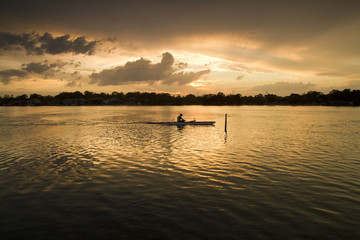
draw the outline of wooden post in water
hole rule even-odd
[[[227,132],[227,114],[225,114],[225,132]]]

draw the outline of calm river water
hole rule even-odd
[[[196,106],[113,106],[103,106],[95,107],[82,106],[78,107],[0,107],[0,239],[322,239],[360,239],[360,108],[348,107],[235,106],[231,107]],[[215,120],[215,126],[189,126],[183,127],[143,124],[144,121],[174,121],[180,112],[189,120]],[[224,113],[229,113],[228,132],[224,132]]]

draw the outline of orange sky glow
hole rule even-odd
[[[202,1],[198,0],[177,2],[167,1],[144,1],[136,0],[126,3],[119,1],[102,1],[90,0],[85,6],[79,2],[67,1],[56,2],[35,0],[4,3],[0,11],[0,96],[7,94],[15,95],[36,93],[53,95],[64,91],[123,92],[137,91],[158,92],[167,92],[171,94],[204,94],[222,92],[226,94],[239,93],[245,95],[271,93],[279,95],[288,95],[292,93],[303,93],[314,90],[326,93],[334,89],[360,89],[360,14],[360,2],[347,0],[343,1],[274,1],[270,2],[261,0],[251,1]]]

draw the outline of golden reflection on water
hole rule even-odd
[[[314,111],[291,109],[285,111],[276,107],[270,108],[265,107],[256,109],[245,107],[244,111],[235,111],[230,107],[224,109],[220,107],[207,108],[201,107],[83,107],[58,108],[38,108],[32,113],[26,109],[25,119],[39,126],[27,129],[29,136],[45,144],[44,149],[53,149],[54,155],[49,157],[53,160],[49,167],[58,175],[82,176],[91,169],[83,166],[99,164],[103,168],[115,169],[128,165],[147,171],[161,167],[158,161],[162,163],[167,162],[167,169],[210,179],[221,175],[214,169],[223,169],[222,174],[235,175],[243,179],[252,180],[256,178],[258,172],[264,171],[263,167],[257,166],[266,166],[279,171],[287,171],[298,172],[305,171],[309,163],[309,159],[300,159],[304,154],[311,153],[313,158],[321,158],[322,151],[339,151],[340,142],[334,146],[333,142],[338,140],[332,136],[322,138],[334,126],[328,124],[329,117],[325,114],[325,118],[320,121]],[[200,120],[216,120],[216,126],[187,126],[182,128],[141,124],[144,121],[168,121],[180,112],[189,119],[197,117]],[[224,133],[224,112],[231,112],[231,116],[228,120],[228,133]],[[231,170],[226,167],[230,164],[234,165]],[[322,145],[320,151],[315,147]]]
[[[183,209],[184,215],[178,214],[174,222],[188,223],[192,218],[198,222],[204,221],[203,215],[211,216],[213,226],[218,225],[225,219],[229,223],[221,227],[221,232],[230,232],[243,224],[248,224],[243,232],[260,226],[271,232],[275,223],[279,221],[297,224],[297,216],[301,216],[305,223],[310,222],[309,228],[326,214],[337,219],[351,219],[352,209],[343,206],[358,206],[359,169],[358,159],[360,155],[359,140],[360,111],[356,108],[295,107],[205,107],[201,106],[155,107],[121,107],[96,107],[72,107],[0,108],[0,129],[3,133],[0,137],[0,185],[3,189],[2,196],[8,197],[12,194],[51,193],[70,206],[72,198],[81,194],[81,199],[92,199],[97,209],[108,209],[119,222],[123,217],[122,212],[130,211],[128,216],[135,216],[147,225],[144,216],[134,210],[140,207],[150,216],[160,221],[171,218],[178,207]],[[170,121],[182,112],[185,119],[216,120],[215,126],[190,126],[182,127],[143,124],[147,121]],[[334,219],[324,229],[335,226],[344,230],[354,230],[356,219],[342,225]],[[229,113],[227,134],[224,131],[224,113]],[[286,232],[296,230],[280,225]],[[257,219],[257,224],[251,224],[251,219]],[[319,197],[328,199],[322,203]],[[203,227],[196,233],[205,232]],[[97,202],[93,197],[99,197]]]

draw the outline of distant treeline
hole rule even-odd
[[[37,94],[32,94],[29,96],[25,94],[15,97],[8,95],[0,98],[0,105],[5,106],[38,106],[87,105],[315,105],[348,106],[360,106],[360,90],[356,90],[344,89],[343,91],[333,90],[327,94],[315,91],[310,91],[303,94],[293,94],[283,97],[272,94],[260,94],[253,96],[243,96],[240,94],[234,94],[226,95],[221,92],[214,94],[207,94],[200,96],[196,96],[192,94],[184,96],[174,96],[167,93],[141,92],[129,92],[125,94],[121,92],[103,93],[97,93],[86,91],[82,93],[78,91],[74,92],[63,92],[55,96],[44,96]]]

